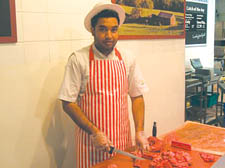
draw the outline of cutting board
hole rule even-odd
[[[133,163],[132,159],[126,156],[120,155],[122,154],[117,154],[117,155],[112,158],[113,159],[107,160],[92,167],[93,168],[106,168],[110,165],[112,164],[117,165],[118,168],[133,168]],[[214,163],[215,162],[208,163],[203,161],[201,157],[200,156],[198,151],[189,151],[183,150],[191,155],[192,159],[192,166],[188,167],[191,168],[210,168]],[[140,168],[149,168],[148,166],[151,161],[145,160],[147,161],[142,161],[142,167]],[[178,150],[182,151],[182,150],[182,149],[175,148],[171,147],[170,150],[173,151],[178,151]],[[216,155],[215,154],[216,160],[217,160],[222,156]]]
[[[204,162],[202,158],[200,156],[199,151],[204,151],[213,154],[216,158],[217,161],[225,152],[225,128],[216,127],[189,121],[187,121],[184,125],[160,137],[164,142],[165,146],[162,148],[166,151],[167,150],[177,151],[179,150],[187,152],[191,155],[192,159],[192,165],[188,168],[210,168],[214,163],[215,162],[209,163]],[[111,164],[115,164],[119,168],[133,168],[133,163],[131,158],[118,154],[111,159],[94,166],[93,168],[106,168]],[[192,151],[187,151],[182,149],[176,148],[170,146],[172,140],[174,140],[185,143],[191,144],[192,147]],[[148,168],[149,162],[151,161],[145,161],[144,160],[142,168]]]
[[[160,139],[163,139],[168,144],[170,144],[172,140],[173,140],[185,143],[190,144],[194,150],[199,151],[203,151],[214,154],[223,155],[225,154],[225,128],[218,127],[204,124],[190,121],[186,121],[183,125],[172,131],[160,136]]]

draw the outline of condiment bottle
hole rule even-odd
[[[152,132],[152,136],[155,137],[157,136],[157,126],[155,121],[154,120]]]

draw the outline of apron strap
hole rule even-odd
[[[115,53],[116,55],[119,59],[121,62],[122,58],[120,52],[116,49],[118,48],[115,48]]]
[[[91,44],[89,51],[89,60],[90,62],[94,60],[94,56],[92,46]]]
[[[89,51],[89,60],[90,62],[94,60],[94,55],[92,46],[91,44]],[[122,58],[120,53],[115,47],[115,54],[121,62]]]

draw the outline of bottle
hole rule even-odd
[[[152,132],[152,136],[155,137],[157,136],[157,126],[155,121],[154,120]]]

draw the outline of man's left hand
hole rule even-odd
[[[140,132],[136,132],[135,137],[136,142],[136,146],[141,150],[149,150],[149,143],[144,133],[144,131],[138,131]]]

